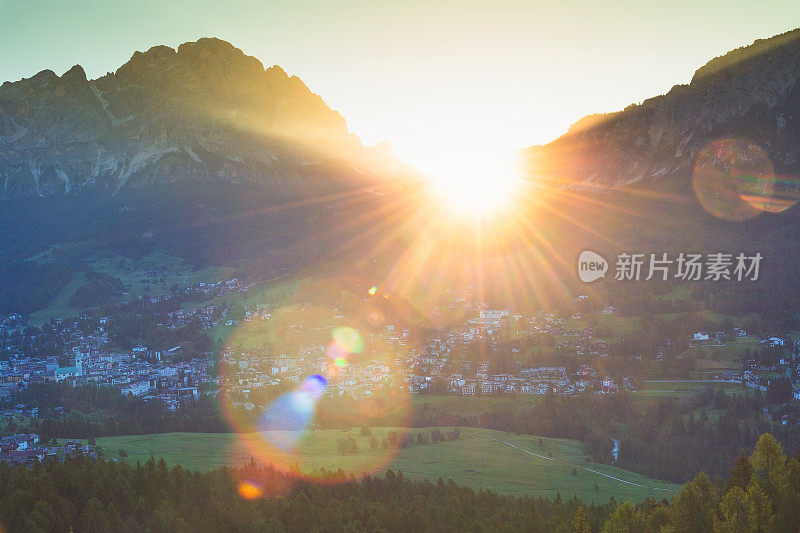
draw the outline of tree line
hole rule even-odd
[[[358,480],[339,472],[318,471],[323,483],[312,483],[252,462],[238,469],[224,468],[205,473],[191,472],[179,466],[169,468],[162,458],[132,465],[76,458],[62,462],[50,461],[30,467],[0,463],[0,525],[7,531],[302,531],[555,531],[588,533],[723,532],[757,531],[762,532],[797,531],[800,526],[800,463],[796,457],[787,457],[777,440],[769,434],[761,435],[751,455],[741,452],[730,467],[730,474],[725,481],[714,482],[703,472],[682,487],[671,502],[650,498],[637,505],[627,502],[586,503],[575,497],[565,499],[559,494],[551,500],[529,496],[506,496],[483,490],[475,491],[448,481],[412,481],[399,472],[387,471],[383,477],[364,477]]]

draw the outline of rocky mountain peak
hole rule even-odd
[[[76,64],[70,69],[62,75],[61,80],[66,83],[71,84],[82,84],[88,82],[87,77],[85,72],[82,66]]]
[[[764,39],[711,60],[696,72],[690,84],[674,86],[667,94],[652,98],[619,112],[589,117],[578,122],[563,136],[544,146],[530,148],[526,153],[533,173],[541,179],[572,187],[595,189],[606,189],[666,180],[684,180],[690,176],[698,153],[714,140],[731,136],[758,139],[778,172],[800,173],[800,90],[797,83],[800,78],[800,28],[769,39]]]
[[[263,71],[263,67],[258,60],[250,56],[246,56],[244,52],[230,43],[226,41],[216,38],[202,38],[197,41],[184,43],[178,46],[177,54],[182,56],[189,61],[198,62],[210,60],[231,59],[246,59],[249,61],[255,60]]]
[[[183,179],[220,180],[233,183],[283,179],[292,174],[311,175],[327,159],[359,160],[367,151],[348,131],[345,120],[299,79],[276,65],[265,70],[261,62],[229,43],[215,38],[204,38],[178,47],[154,46],[144,52],[137,52],[114,72],[90,81],[79,64],[60,77],[48,69],[30,78],[0,86],[0,198],[23,194],[47,195],[84,186],[104,187],[113,192],[125,187]]]
[[[692,84],[698,83],[705,78],[721,74],[746,65],[749,60],[763,61],[766,56],[776,56],[786,52],[790,49],[800,47],[800,28],[765,39],[759,39],[750,45],[741,47],[713,59],[697,70],[692,79]]]

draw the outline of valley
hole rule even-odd
[[[365,144],[337,110],[299,78],[216,37],[146,48],[97,76],[77,64],[59,74],[48,68],[0,87],[0,531],[79,530],[111,531],[266,530],[643,531],[789,531],[800,525],[800,169],[800,28],[727,52],[698,68],[689,82],[616,111],[587,116],[548,143],[527,147],[500,161],[487,117],[494,106],[460,101],[458,85],[439,107],[482,123],[480,150],[461,131],[437,140],[422,121],[404,128],[429,145],[434,173],[415,168],[396,157],[389,143]],[[482,72],[479,85],[497,103],[522,82],[543,90],[558,79],[533,81],[526,69]],[[409,98],[444,71],[423,63],[420,78],[387,76],[380,94],[403,86]],[[360,43],[359,53],[309,76],[330,90],[347,80],[349,64],[372,50]],[[559,92],[600,90],[600,67]],[[380,108],[417,112],[402,100],[377,102]],[[326,57],[326,50],[307,45],[309,58]],[[547,61],[570,66],[572,60],[548,53]],[[391,64],[406,43],[378,61]],[[520,117],[525,130],[542,117]]]

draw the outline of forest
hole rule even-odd
[[[672,501],[649,499],[638,505],[613,501],[600,505],[559,494],[553,499],[505,496],[458,486],[451,481],[412,481],[399,472],[387,471],[383,477],[348,478],[340,472],[319,472],[321,483],[313,483],[252,463],[240,469],[221,469],[202,474],[175,467],[169,469],[164,461],[153,459],[134,465],[77,458],[25,467],[0,463],[0,526],[9,532],[26,531],[332,531],[476,531],[650,532],[663,531],[685,532],[796,531],[800,525],[800,464],[796,457],[788,457],[771,434],[763,434],[750,455],[741,452],[729,467],[727,479],[714,482],[703,472],[682,487]]]

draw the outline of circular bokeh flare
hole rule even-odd
[[[732,221],[740,221],[752,218],[765,211],[776,212],[776,206],[784,204],[774,196],[776,181],[770,157],[760,146],[744,139],[732,138],[723,138],[710,143],[699,152],[694,168],[693,177],[693,188],[699,201],[706,211],[721,219]]]
[[[319,278],[294,284],[294,290],[278,304],[271,300],[252,297],[253,305],[269,308],[269,314],[245,320],[230,332],[223,347],[220,365],[221,388],[219,397],[222,410],[237,434],[236,448],[262,465],[270,465],[293,478],[333,483],[346,478],[330,475],[340,468],[347,475],[371,474],[386,468],[399,449],[399,443],[384,439],[390,428],[407,427],[410,411],[410,392],[405,383],[410,348],[393,327],[387,327],[387,316],[396,325],[397,315],[389,300],[369,293],[374,284],[352,279]],[[269,492],[269,487],[252,479],[244,479],[239,491],[241,498],[250,499]]]

